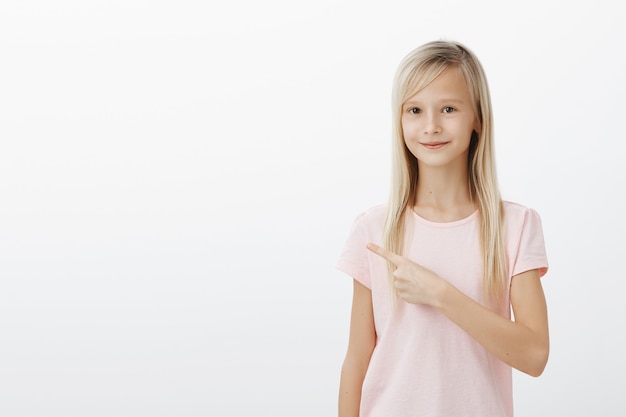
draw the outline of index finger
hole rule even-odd
[[[388,250],[373,243],[368,243],[367,246],[368,249],[373,252],[395,265],[398,266],[402,259],[402,257],[392,252],[388,251]]]

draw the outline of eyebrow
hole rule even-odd
[[[467,103],[463,100],[454,98],[447,98],[443,99],[437,100],[437,103],[440,104],[448,103],[453,104],[465,104]],[[410,101],[406,101],[403,105],[403,107],[416,105],[416,106],[420,104],[421,103],[413,100],[408,100]]]

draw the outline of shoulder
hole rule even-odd
[[[356,216],[355,223],[355,227],[364,229],[370,231],[377,230],[382,228],[384,223],[387,211],[387,206],[382,204],[378,204],[370,207],[361,212]]]
[[[505,214],[505,242],[511,263],[510,275],[513,276],[531,269],[538,269],[540,276],[544,275],[548,269],[548,265],[541,218],[536,210],[518,203],[508,202],[504,202]]]
[[[523,241],[535,241],[543,246],[543,230],[541,217],[535,209],[517,203],[509,202],[504,202],[505,212],[504,218],[505,234],[509,240],[516,242]]]
[[[524,223],[526,221],[530,218],[535,218],[539,219],[539,215],[536,210],[530,207],[523,205],[519,203],[505,200],[503,201],[503,205],[505,217],[505,223],[508,224]]]
[[[386,216],[387,210],[387,206],[383,204],[378,204],[380,205],[375,205],[368,208],[359,215],[364,217],[371,221],[378,221],[383,220]]]

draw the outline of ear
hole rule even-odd
[[[473,129],[476,133],[478,138],[480,135],[481,129],[481,125],[480,120],[477,119],[479,118],[475,118],[473,125]]]

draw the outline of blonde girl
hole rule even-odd
[[[389,202],[370,208],[358,215],[336,266],[353,278],[354,286],[348,347],[340,374],[339,417],[513,417],[512,368],[538,377],[546,366],[549,349],[547,310],[540,278],[547,272],[548,266],[540,217],[534,209],[502,199],[498,188],[494,156],[492,111],[488,83],[480,62],[469,48],[454,41],[433,41],[416,48],[400,63],[394,81],[392,98],[393,116],[393,171]]]

